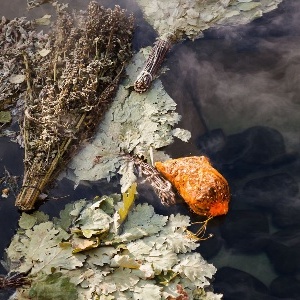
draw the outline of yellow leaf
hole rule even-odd
[[[123,205],[119,210],[118,212],[120,217],[119,221],[120,225],[126,218],[134,202],[137,188],[137,182],[133,183],[125,193],[122,193]]]
[[[99,246],[100,240],[97,238],[89,239],[77,238],[73,238],[71,242],[72,247],[73,249],[72,254],[76,253],[90,249],[91,249],[95,248]]]

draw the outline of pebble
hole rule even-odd
[[[299,300],[300,298],[300,281],[295,278],[291,276],[280,276],[275,279],[274,279],[270,285],[270,291],[273,296],[276,296],[280,298],[287,299]]]
[[[224,267],[217,270],[213,284],[215,293],[223,293],[224,295],[222,299],[225,300],[263,300],[273,300],[278,299],[268,295],[269,289],[260,281],[253,276],[243,271],[234,268],[228,267]]]
[[[271,236],[268,244],[265,250],[268,256],[276,271],[282,274],[294,274],[300,270],[300,227],[290,228],[278,231]]]
[[[222,237],[225,239],[226,243],[229,247],[235,248],[243,252],[248,253],[258,253],[266,246],[269,241],[269,228],[268,219],[266,214],[262,212],[253,210],[231,210],[228,214],[221,228]]]
[[[279,201],[283,201],[288,197],[292,197],[297,195],[299,191],[298,183],[292,176],[287,173],[278,173],[276,174],[270,175],[253,179],[249,181],[244,185],[243,190],[245,201],[259,207],[271,207],[275,205]]]

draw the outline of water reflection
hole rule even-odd
[[[300,267],[300,223],[299,219],[300,207],[299,185],[300,171],[299,146],[300,111],[299,106],[300,66],[299,62],[300,36],[300,3],[296,1],[284,1],[278,9],[246,26],[209,31],[203,39],[175,46],[168,57],[167,66],[171,70],[161,77],[167,91],[178,104],[178,111],[183,117],[179,126],[191,130],[193,139],[189,143],[177,142],[165,150],[173,156],[208,154],[214,164],[229,181],[232,193],[230,211],[227,216],[214,219],[207,230],[214,234],[214,238],[201,243],[200,251],[204,257],[215,264],[218,269],[214,284],[215,291],[224,294],[224,299],[299,299],[300,285],[298,278]],[[84,197],[111,192],[115,184],[83,184],[74,191],[71,182],[64,180],[51,189],[52,200],[39,207],[48,213],[56,214],[67,202]],[[1,202],[0,209],[1,243],[0,248],[1,254],[14,233],[19,215],[15,209],[12,195]],[[138,25],[134,43],[135,49],[151,44],[156,37],[152,28],[141,20],[141,13],[132,1],[97,1],[107,6],[117,3],[136,13]],[[4,165],[14,176],[22,173],[22,152],[17,145],[1,137],[0,160],[2,174]],[[27,15],[24,1],[13,0],[2,4],[0,14],[10,18]],[[148,201],[157,208],[158,212],[167,213],[151,190],[144,186],[140,191],[142,201]],[[85,8],[88,1],[72,1],[72,7]],[[44,6],[30,13],[39,16],[48,10],[50,6]],[[190,213],[184,204],[179,204],[171,210]]]

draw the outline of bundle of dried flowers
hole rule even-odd
[[[65,11],[59,11],[57,20],[49,35],[47,42],[36,56],[27,51],[22,52],[26,73],[27,89],[25,101],[25,110],[22,128],[25,147],[25,173],[22,187],[15,204],[22,210],[31,210],[39,194],[68,160],[82,141],[91,137],[94,130],[112,100],[125,64],[131,56],[131,42],[133,27],[133,19],[117,6],[113,9],[104,9],[95,2],[91,2],[86,12],[81,12],[75,15],[71,15]]]

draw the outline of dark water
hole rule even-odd
[[[204,38],[193,42],[187,41],[175,46],[169,54],[165,65],[171,70],[161,77],[167,91],[178,105],[178,111],[182,116],[180,126],[193,132],[190,143],[176,142],[165,150],[174,157],[207,154],[214,164],[228,180],[231,188],[232,198],[228,215],[212,220],[208,229],[215,237],[201,243],[199,250],[204,257],[218,268],[213,285],[216,292],[223,293],[226,300],[255,299],[300,299],[300,198],[299,194],[300,164],[299,152],[300,138],[300,1],[285,0],[276,10],[247,25],[231,28],[221,28],[207,31]],[[65,180],[54,185],[49,193],[53,199],[40,206],[41,210],[54,214],[69,201],[111,192],[114,185],[82,183],[74,192],[71,182]],[[0,253],[8,245],[16,227],[19,214],[14,207],[14,198],[11,194],[8,199],[0,200]],[[133,1],[102,1],[97,1],[106,6],[116,3],[135,13],[137,28],[134,43],[135,50],[154,42],[156,35],[152,28],[143,21],[141,14]],[[13,175],[21,175],[23,154],[19,146],[5,138],[0,138],[0,175],[4,173],[4,166]],[[9,18],[26,15],[25,1],[2,1],[0,14]],[[157,197],[148,189],[141,189],[139,198],[156,206],[158,212],[167,213],[166,209],[159,205]],[[171,209],[191,214],[192,220],[197,220],[182,203]],[[85,8],[88,1],[71,1],[73,8]],[[49,10],[49,6],[45,5],[29,14],[41,15]]]

